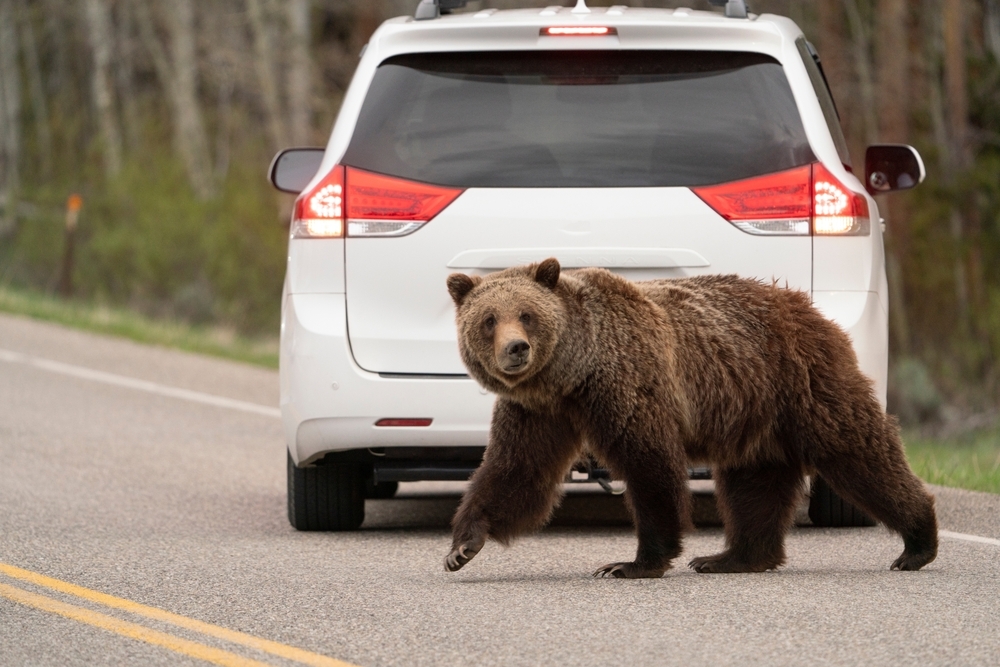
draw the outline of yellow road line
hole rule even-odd
[[[174,625],[206,635],[315,667],[357,667],[345,662],[283,644],[207,623],[159,609],[89,589],[0,562],[0,572],[10,577],[63,593],[79,597],[103,605]]]
[[[127,637],[165,648],[175,652],[226,667],[270,667],[265,663],[245,658],[236,654],[154,630],[80,607],[68,604],[14,587],[0,583],[0,595],[13,601],[90,625]]]

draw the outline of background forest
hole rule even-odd
[[[264,170],[278,147],[324,144],[364,42],[383,19],[412,12],[418,0],[0,0],[0,284],[89,302],[125,306],[155,317],[220,325],[254,336],[276,334],[291,198],[274,192],[265,181]],[[857,167],[863,164],[864,146],[877,142],[911,143],[921,151],[929,172],[926,183],[912,192],[881,197],[880,207],[886,220],[891,303],[892,407],[908,421],[952,421],[996,413],[1000,392],[1000,0],[750,0],[751,11],[785,14],[797,21],[820,52]],[[468,8],[546,6],[554,0],[478,0]],[[632,6],[709,8],[707,1],[669,2],[630,0]],[[66,214],[70,194],[82,196],[80,216]],[[67,243],[73,245],[73,265],[68,265]]]

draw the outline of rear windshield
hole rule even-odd
[[[791,168],[814,161],[790,88],[780,63],[766,55],[751,53],[688,51],[532,51],[410,54],[387,59],[377,69],[343,163],[367,170],[435,184],[464,187],[601,187],[690,186],[720,183]]]

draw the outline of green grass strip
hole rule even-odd
[[[911,434],[904,437],[909,461],[915,473],[925,481],[934,484],[1000,494],[1000,428],[996,427],[942,439],[933,439]]]
[[[197,327],[183,322],[153,319],[128,310],[62,299],[32,291],[0,286],[0,312],[26,316],[84,330],[126,338],[134,341],[219,357],[269,368],[278,368],[278,339],[252,339],[240,336],[223,327]]]

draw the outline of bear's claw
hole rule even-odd
[[[626,563],[611,563],[598,569],[593,573],[593,577],[597,578],[599,577],[603,578],[609,575],[619,578],[624,578],[625,575],[621,572],[622,567]]]
[[[641,578],[661,578],[666,569],[661,568],[656,568],[642,567],[633,562],[617,562],[610,563],[597,569],[592,575],[596,578],[603,578],[609,576],[616,578],[626,578],[630,579]]]
[[[469,544],[464,544],[459,547],[452,550],[445,560],[445,567],[447,571],[453,572],[460,569],[471,560],[478,553],[478,549],[471,548]]]

